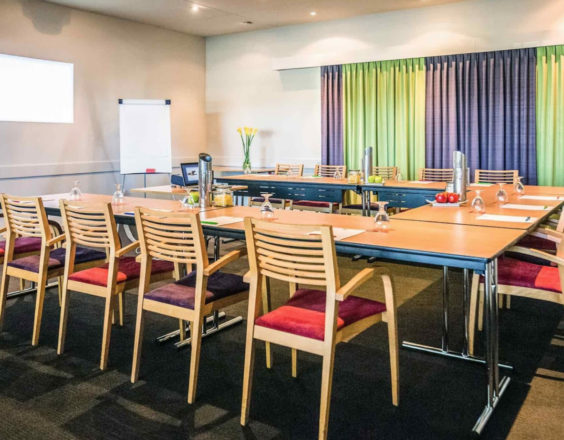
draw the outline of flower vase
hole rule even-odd
[[[251,174],[252,170],[251,169],[251,165],[250,158],[247,156],[245,156],[242,168],[243,168],[244,175],[245,174]]]

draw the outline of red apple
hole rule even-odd
[[[451,203],[457,203],[459,199],[459,194],[455,193],[449,193],[448,198],[448,202]]]
[[[435,199],[437,203],[446,203],[447,201],[447,193],[443,192],[436,194]]]

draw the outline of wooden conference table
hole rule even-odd
[[[360,255],[395,261],[461,268],[467,272],[472,270],[485,276],[485,359],[475,357],[463,352],[456,356],[464,359],[485,364],[487,372],[487,402],[473,429],[477,432],[481,432],[510,381],[508,376],[500,377],[498,351],[497,278],[497,258],[526,234],[526,229],[502,228],[405,220],[392,218],[386,232],[375,230],[374,219],[367,217],[276,210],[274,221],[296,224],[328,224],[337,228],[358,229],[360,233],[336,242],[337,253],[348,255]],[[212,219],[225,216],[240,218],[261,216],[259,208],[237,206],[228,208],[212,208],[202,211],[195,209],[190,211],[200,213],[203,223],[204,234],[213,236],[244,239],[243,221],[222,225],[216,224]],[[114,206],[116,221],[122,224],[134,225],[133,208],[138,206],[175,211],[184,210],[178,201],[125,197],[123,205]],[[48,215],[60,215],[58,200],[69,196],[66,194],[43,196],[44,204]],[[111,201],[110,195],[83,194],[83,200],[76,203],[88,205]]]

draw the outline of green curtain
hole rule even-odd
[[[343,65],[344,135],[344,147],[345,163],[348,169],[361,169],[364,147],[373,146],[375,165],[384,166],[397,165],[404,178],[417,179],[418,168],[425,167],[425,64],[424,58],[349,64]]]
[[[537,172],[539,185],[564,186],[564,45],[541,47],[537,48],[537,85],[536,110],[537,132]]]

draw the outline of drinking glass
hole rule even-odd
[[[507,203],[508,201],[508,195],[504,188],[505,183],[499,183],[499,188],[496,194],[497,201],[501,204]]]
[[[484,200],[481,196],[481,190],[476,190],[476,195],[472,201],[471,204],[472,211],[481,214],[481,213],[485,213],[486,209],[486,205]]]
[[[121,184],[116,184],[116,190],[113,194],[112,199],[112,204],[119,205],[123,204],[124,202],[124,194],[122,190],[121,189]]]
[[[401,172],[398,171],[397,175],[396,176],[396,181],[401,182],[403,179]]]
[[[390,220],[386,208],[387,202],[382,201],[378,201],[378,205],[379,209],[375,216],[374,220],[376,225],[376,229],[379,231],[386,232],[389,228],[389,224]]]
[[[525,188],[521,180],[523,176],[519,176],[517,179],[517,180],[514,185],[514,189],[515,191],[518,195],[519,196],[523,195],[525,192]]]
[[[75,181],[74,182],[73,186],[69,194],[69,199],[72,201],[76,201],[81,200],[82,196],[82,193],[79,187],[79,180]]]
[[[274,217],[274,214],[272,205],[269,199],[275,194],[272,193],[261,193],[261,195],[264,199],[264,200],[260,208],[261,216],[262,218],[266,219],[270,219]]]
[[[184,208],[193,209],[196,205],[196,203],[193,196],[191,192],[187,194],[186,194],[180,202],[182,207]]]
[[[337,169],[335,172],[333,177],[336,179],[342,179],[342,177],[341,172]]]

